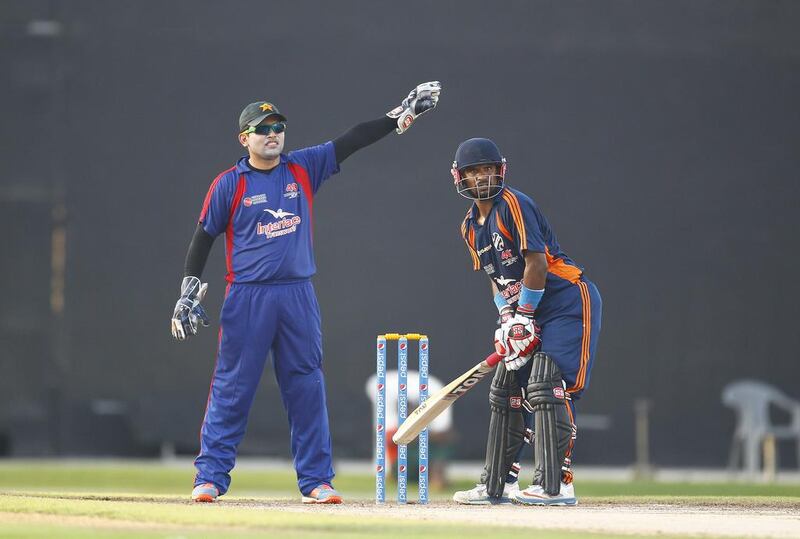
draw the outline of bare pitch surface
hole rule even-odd
[[[579,507],[458,506],[448,500],[454,490],[472,487],[464,481],[434,496],[432,504],[400,507],[393,503],[377,507],[372,500],[374,476],[343,473],[335,482],[347,500],[342,506],[305,506],[300,503],[291,469],[267,470],[252,467],[235,472],[232,491],[215,504],[194,504],[188,500],[193,471],[189,463],[170,466],[138,462],[123,464],[64,464],[56,461],[26,462],[0,462],[0,537],[211,537],[419,537],[424,536],[469,538],[516,537],[524,530],[535,530],[537,538],[618,537],[800,537],[800,486],[723,483],[698,484],[642,482],[578,482]]]
[[[38,493],[18,493],[0,494],[0,537],[16,529],[18,537],[40,537],[58,535],[94,535],[179,536],[223,533],[227,536],[254,537],[265,535],[320,537],[412,537],[423,534],[435,536],[464,538],[519,534],[521,529],[538,531],[537,537],[586,537],[588,533],[600,537],[646,537],[656,535],[663,537],[754,537],[787,538],[800,536],[800,501],[791,499],[728,499],[682,498],[642,501],[623,499],[588,499],[578,507],[462,506],[440,500],[425,506],[411,504],[403,507],[392,504],[377,506],[372,501],[356,500],[337,506],[303,506],[297,499],[229,498],[214,504],[194,504],[184,496],[144,496]]]

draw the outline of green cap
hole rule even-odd
[[[280,121],[286,121],[286,117],[282,115],[274,104],[266,101],[257,101],[246,106],[240,114],[239,123],[239,128],[241,132],[251,126],[255,126],[262,122],[265,118],[275,115],[279,117]]]

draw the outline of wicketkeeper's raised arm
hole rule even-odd
[[[337,163],[340,164],[354,152],[375,142],[386,136],[393,130],[399,134],[404,133],[419,116],[437,106],[441,90],[441,84],[437,81],[431,81],[419,85],[412,90],[399,106],[392,109],[385,116],[378,119],[361,123],[355,126],[340,136],[333,140]]]

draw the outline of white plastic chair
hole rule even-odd
[[[778,389],[762,381],[750,379],[742,379],[729,384],[722,390],[722,402],[727,406],[734,409],[736,416],[736,425],[732,441],[729,464],[730,469],[736,468],[742,455],[744,469],[751,474],[757,473],[761,464],[761,449],[766,437],[772,436],[777,440],[786,439],[795,440],[797,444],[798,467],[800,467],[800,401],[790,398]],[[771,406],[788,413],[790,417],[790,423],[777,425],[773,423],[770,413]]]

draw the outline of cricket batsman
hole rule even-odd
[[[395,108],[382,117],[359,124],[330,142],[284,153],[287,119],[273,102],[259,101],[247,105],[239,115],[238,140],[247,154],[213,180],[202,205],[197,226],[187,253],[180,294],[171,321],[172,334],[179,342],[196,333],[199,324],[209,326],[209,320],[200,303],[208,287],[200,278],[215,237],[224,234],[227,272],[225,298],[220,317],[219,340],[214,371],[201,430],[201,450],[195,461],[196,473],[191,499],[198,502],[213,502],[228,490],[238,447],[244,435],[252,402],[268,355],[272,354],[275,372],[291,433],[291,451],[303,504],[339,504],[343,500],[333,486],[334,473],[322,362],[322,339],[320,313],[311,279],[316,270],[312,245],[313,201],[315,193],[351,154],[394,131],[402,135],[420,115],[436,107],[441,89],[438,81],[420,84]]]
[[[577,505],[571,468],[571,456],[576,435],[575,404],[588,385],[601,327],[601,298],[597,288],[585,275],[583,270],[563,252],[548,222],[534,201],[527,195],[504,184],[508,164],[498,148],[489,138],[472,138],[458,145],[451,171],[457,192],[473,202],[460,228],[475,271],[484,270],[489,278],[501,324],[495,333],[495,347],[504,360],[499,363],[490,388],[490,420],[484,473],[474,490],[455,492],[454,501],[463,504],[481,505],[512,502],[530,505]],[[526,437],[533,440],[534,452],[534,472],[532,484],[523,490],[518,487],[519,460]]]

